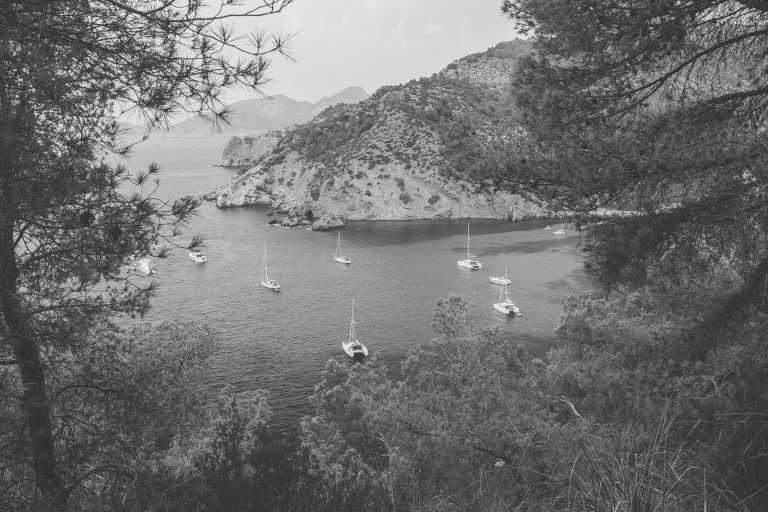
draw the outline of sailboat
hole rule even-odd
[[[509,285],[504,285],[503,289],[500,291],[499,302],[493,304],[494,309],[499,312],[505,315],[510,316],[522,316],[520,310],[509,297],[508,292]]]
[[[508,264],[505,269],[505,275],[500,277],[496,276],[490,276],[489,281],[495,284],[506,286],[512,283],[509,278],[508,269]]]
[[[355,300],[353,296],[351,321],[350,322],[349,337],[347,341],[342,343],[342,348],[345,353],[356,362],[361,362],[368,354],[368,350],[357,338],[355,330],[354,312],[355,304]]]
[[[470,250],[469,223],[468,222],[467,227],[467,255],[466,259],[456,261],[458,266],[458,267],[467,269],[472,270],[477,270],[482,268],[482,263],[478,260],[471,257]]]
[[[267,288],[271,289],[276,292],[280,292],[280,285],[276,280],[269,278],[268,274],[267,255],[266,245],[264,248],[264,259],[263,263],[264,277],[261,281],[261,285]]]
[[[335,262],[344,264],[348,265],[351,264],[351,260],[348,258],[343,256],[341,248],[340,232],[338,232],[338,241],[336,251],[334,257]]]
[[[205,256],[201,250],[197,249],[198,250],[191,251],[188,253],[188,257],[192,260],[197,263],[204,263],[208,261],[206,256]]]

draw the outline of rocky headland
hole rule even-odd
[[[259,160],[263,156],[272,150],[282,138],[285,134],[285,130],[271,130],[249,135],[232,137],[228,142],[222,153],[222,159],[217,165],[224,167],[239,168],[247,169],[253,167]]]
[[[518,220],[553,216],[554,212],[533,191],[521,186],[511,167],[515,151],[525,134],[515,121],[514,101],[508,95],[518,58],[531,50],[527,42],[514,41],[500,44],[485,52],[468,56],[450,64],[440,73],[398,86],[383,87],[366,100],[355,104],[341,104],[325,109],[310,121],[279,132],[270,132],[255,138],[233,138],[224,150],[222,163],[253,166],[235,179],[217,196],[217,207],[262,206],[288,211],[287,225],[311,221],[318,229],[348,220],[378,219],[488,218]]]

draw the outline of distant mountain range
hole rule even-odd
[[[332,96],[323,98],[316,102],[298,101],[283,95],[276,95],[270,98],[239,101],[230,105],[230,113],[227,124],[214,122],[197,117],[182,121],[172,126],[167,130],[158,130],[155,136],[166,137],[211,136],[220,135],[241,135],[264,130],[274,130],[306,122],[327,108],[341,103],[354,104],[370,97],[362,87],[349,87]]]

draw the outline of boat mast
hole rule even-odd
[[[340,232],[341,231],[337,232],[338,238],[336,257],[341,257],[341,247]]]
[[[264,267],[265,281],[269,281],[268,274],[267,257],[267,253],[266,244],[264,247],[264,260],[263,265]]]
[[[355,325],[354,319],[355,297],[353,297],[352,306],[352,311],[350,324],[349,341],[351,343],[356,342],[356,339],[354,329],[354,323]]]
[[[467,225],[467,260],[469,260],[471,259],[470,252],[470,246],[469,227],[469,222]]]

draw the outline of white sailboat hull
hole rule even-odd
[[[342,342],[342,348],[346,355],[354,359],[361,359],[368,356],[368,349],[362,343],[354,341],[348,341],[346,342]]]
[[[197,263],[204,263],[208,261],[206,256],[199,253],[195,253],[191,252],[187,254],[191,260]]]
[[[337,232],[338,238],[337,247],[334,256],[334,261],[338,263],[347,265],[351,264],[351,260],[343,255],[341,245],[341,232]]]
[[[467,258],[462,260],[457,260],[457,266],[460,268],[470,270],[477,270],[482,269],[482,263],[478,260],[472,257],[470,250],[469,223],[467,225],[467,235],[466,239],[467,243]]]
[[[500,313],[509,316],[522,316],[520,310],[514,303],[510,302],[501,302],[493,304],[494,309]]]
[[[511,280],[508,279],[504,277],[500,277],[492,276],[488,278],[490,282],[504,286],[511,284]]]
[[[466,259],[462,260],[457,260],[457,267],[471,270],[477,270],[482,269],[482,264],[478,260],[470,259]]]
[[[275,292],[280,292],[280,285],[276,280],[269,277],[267,263],[267,251],[265,245],[264,249],[263,272],[263,277],[259,284],[264,287],[272,290]]]
[[[356,362],[362,362],[363,359],[368,356],[368,351],[367,347],[358,341],[355,331],[354,308],[355,301],[353,296],[352,307],[352,311],[350,323],[349,336],[347,340],[341,343],[344,353],[354,360]]]
[[[272,290],[276,292],[280,292],[280,284],[275,281],[271,279],[267,280],[262,280],[261,282],[261,286]]]

